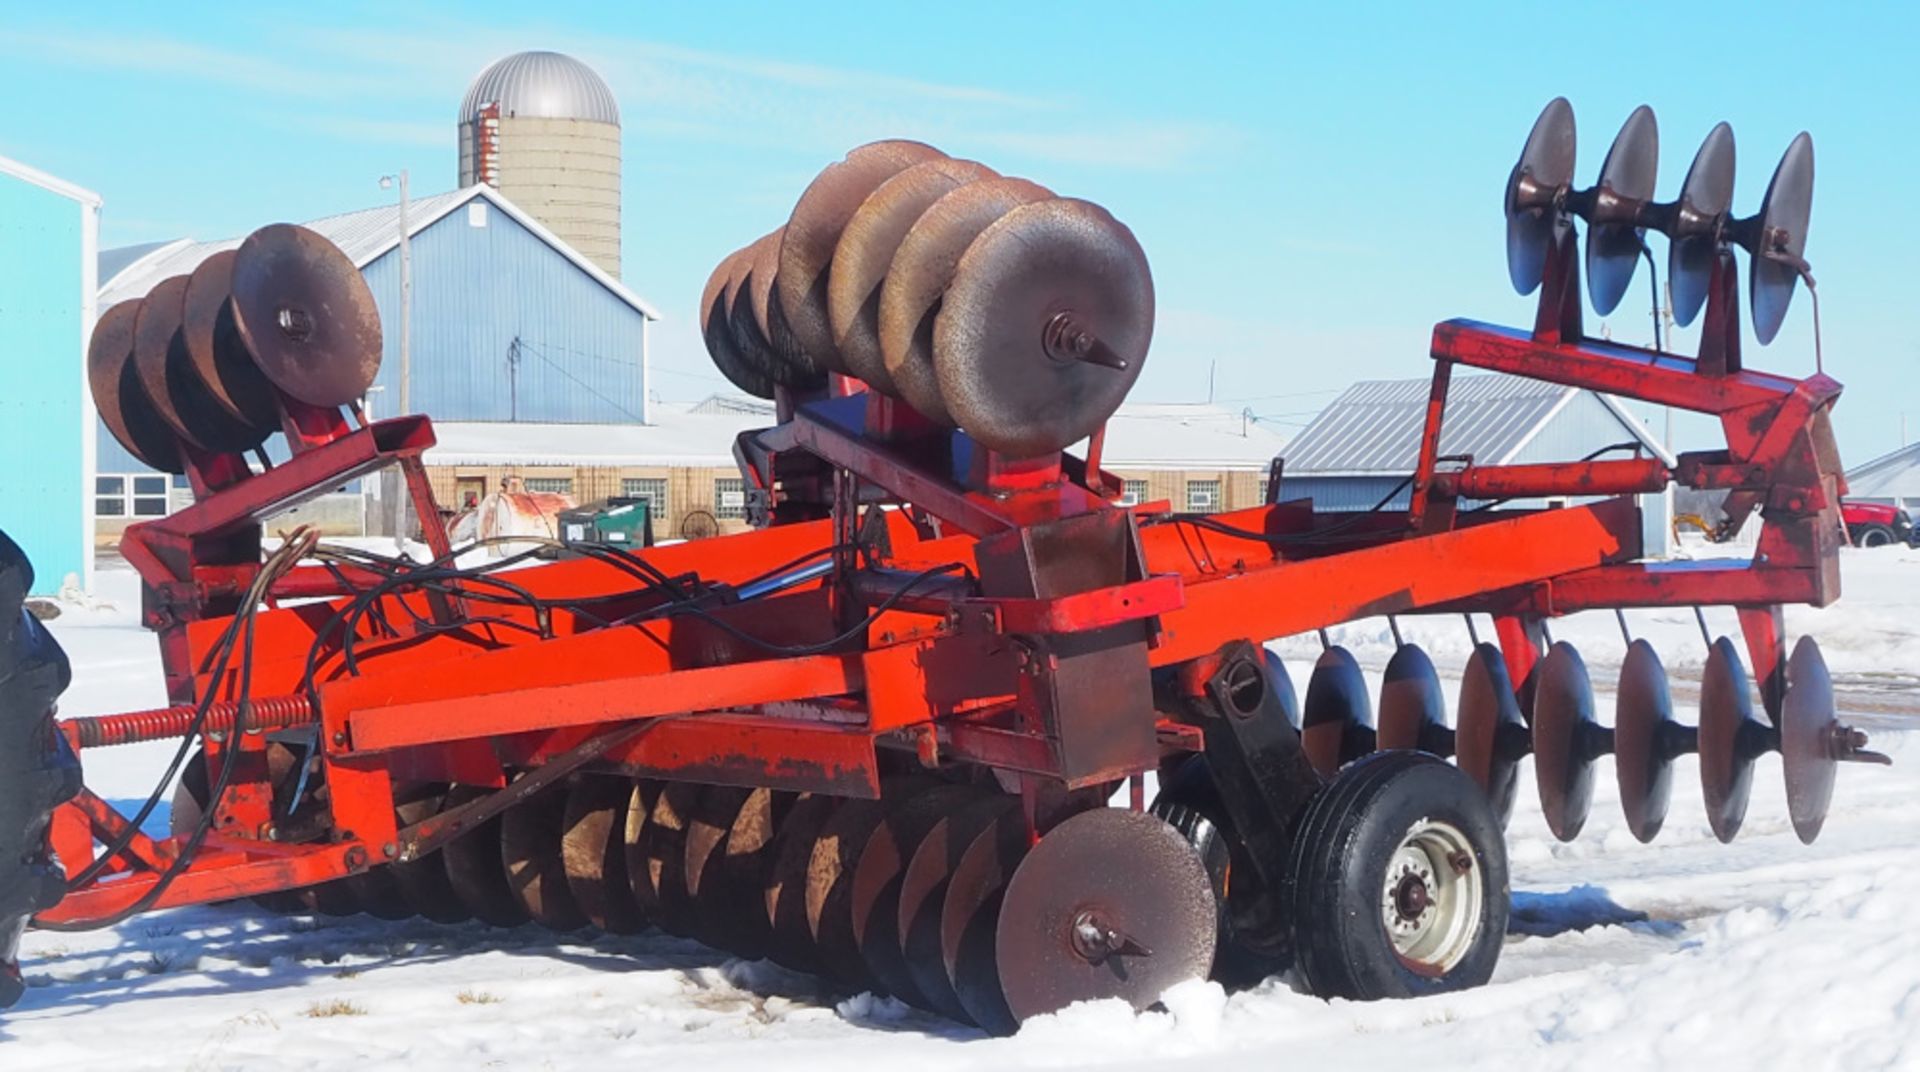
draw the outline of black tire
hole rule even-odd
[[[1509,909],[1508,870],[1500,822],[1470,777],[1433,756],[1413,751],[1387,751],[1365,757],[1348,766],[1305,808],[1293,842],[1285,900],[1292,926],[1295,961],[1306,988],[1316,996],[1367,1000],[1421,996],[1476,987],[1489,980],[1501,951]],[[1409,956],[1397,948],[1383,910],[1390,864],[1401,868],[1405,911],[1426,905],[1433,915],[1404,916]]]
[[[1891,546],[1898,542],[1892,528],[1881,524],[1863,524],[1852,528],[1853,542],[1855,546],[1863,548]]]
[[[1219,918],[1215,957],[1209,977],[1231,989],[1247,989],[1286,971],[1292,961],[1284,949],[1257,948],[1250,942],[1236,916],[1249,905],[1266,896],[1256,870],[1246,858],[1244,845],[1233,835],[1205,757],[1192,755],[1162,779],[1162,785],[1151,812],[1174,828],[1193,846],[1207,870],[1214,889]]]

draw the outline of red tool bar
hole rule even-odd
[[[1657,458],[1493,466],[1472,466],[1457,472],[1437,472],[1434,482],[1443,493],[1462,498],[1483,499],[1514,499],[1559,496],[1603,496],[1656,492],[1665,488],[1671,479],[1671,471]]]
[[[216,835],[207,838],[191,867],[178,876],[152,907],[156,909],[229,900],[314,885],[365,869],[369,861],[368,847],[358,842],[292,846],[223,838]],[[159,872],[145,871],[97,883],[67,894],[57,905],[38,914],[35,919],[47,923],[72,923],[106,918],[138,902],[160,880]]]

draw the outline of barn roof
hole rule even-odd
[[[1909,498],[1920,497],[1920,443],[1916,443],[1871,460],[1849,471],[1847,477],[1851,496],[1863,498]]]

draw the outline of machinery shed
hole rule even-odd
[[[1628,445],[1672,463],[1673,458],[1640,421],[1614,398],[1587,390],[1500,374],[1456,375],[1452,380],[1440,445],[1441,455],[1470,455],[1478,465],[1498,465],[1576,460],[1618,446],[1605,457],[1625,457]],[[1357,382],[1336,398],[1289,444],[1284,454],[1283,498],[1311,497],[1322,511],[1364,511],[1384,502],[1387,509],[1407,509],[1410,491],[1403,485],[1413,473],[1424,425],[1432,381],[1425,379]],[[1654,558],[1665,554],[1670,537],[1670,506],[1666,494],[1642,495],[1646,553]]]
[[[1851,499],[1884,503],[1911,510],[1920,509],[1920,444],[1911,444],[1862,464],[1847,473]]]

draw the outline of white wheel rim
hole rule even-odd
[[[1409,829],[1388,861],[1381,892],[1382,922],[1397,956],[1411,971],[1439,976],[1455,968],[1471,949],[1478,934],[1485,896],[1484,874],[1467,835],[1448,822],[1423,818]]]

